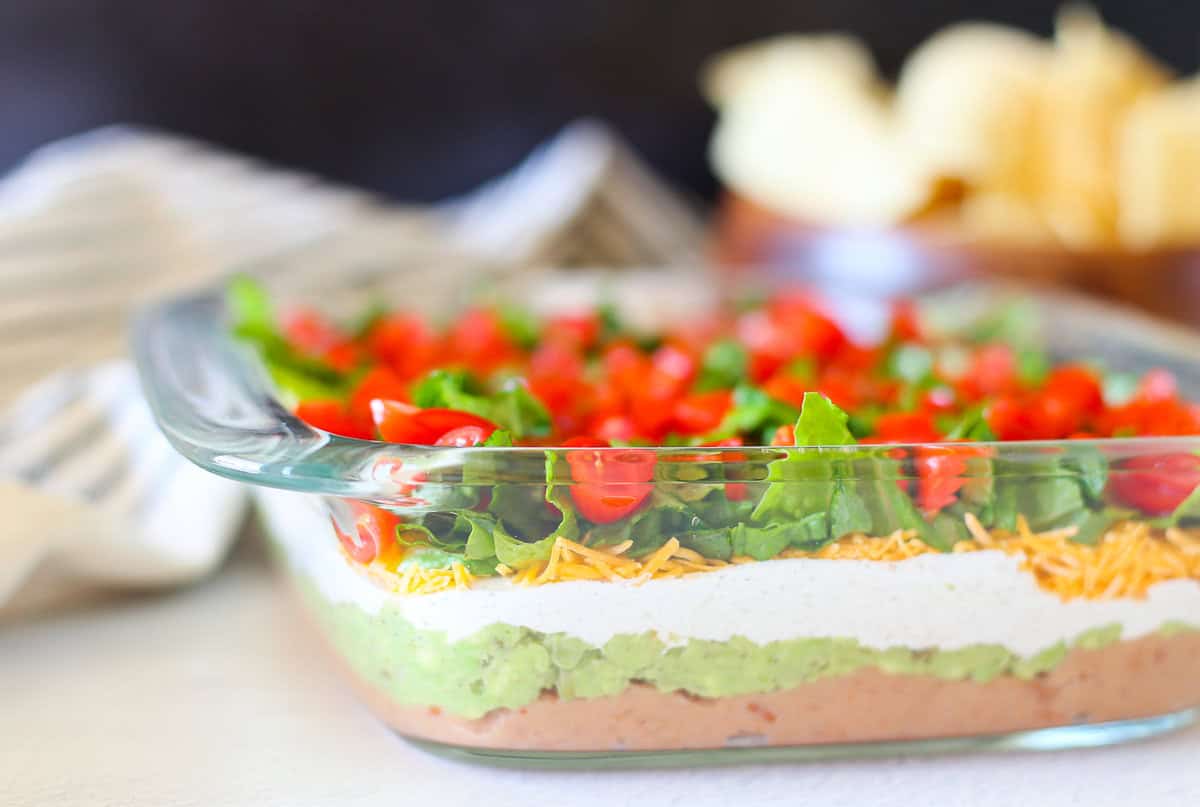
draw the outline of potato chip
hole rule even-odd
[[[891,224],[922,208],[934,187],[934,177],[905,155],[895,135],[886,93],[875,77],[874,69],[863,70],[865,51],[847,62],[851,49],[833,45],[825,38],[792,38],[784,47],[768,48],[754,61],[752,51],[733,55],[735,60],[715,68],[708,83],[710,93],[721,101],[721,115],[709,150],[715,171],[725,185],[782,214],[807,221],[857,225]]]
[[[902,137],[915,156],[931,170],[1010,197],[1032,193],[1034,181],[1028,174],[1036,146],[1040,92],[1050,56],[1049,44],[1033,35],[995,24],[967,23],[949,27],[931,37],[908,58],[901,71],[896,97],[896,114]]]
[[[809,72],[826,80],[842,82],[864,87],[874,85],[878,80],[870,53],[859,39],[841,34],[819,35],[783,35],[745,44],[723,52],[708,61],[701,69],[700,85],[708,101],[719,109],[725,101],[739,94],[756,72],[769,63],[800,73]]]
[[[960,223],[963,229],[973,237],[991,243],[1000,243],[1031,247],[1053,242],[1053,235],[1031,199],[1026,197],[993,192],[978,192],[965,198],[959,207]]]
[[[1194,245],[1200,243],[1200,81],[1198,77],[1141,99],[1130,110],[1122,126],[1118,144],[1118,198],[1120,233],[1127,244],[1138,249],[1160,246]]]
[[[1045,80],[1043,100],[1045,121],[1039,204],[1042,214],[1060,241],[1072,248],[1110,247],[1118,237],[1117,171],[1117,133],[1127,112],[1139,99],[1161,87],[1169,79],[1166,71],[1150,59],[1129,37],[1107,28],[1090,7],[1069,7],[1058,16],[1055,53]]]

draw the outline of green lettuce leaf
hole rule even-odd
[[[497,524],[494,529],[492,535],[496,558],[502,563],[514,568],[528,562],[548,559],[554,544],[558,536],[554,533],[536,542],[525,542],[510,535],[501,525]]]
[[[339,400],[348,395],[353,376],[338,371],[319,359],[298,353],[277,329],[274,310],[266,291],[257,281],[245,276],[238,276],[231,280],[226,289],[225,303],[235,337],[247,342],[255,348],[273,382],[283,395],[289,407],[301,400],[312,399]]]
[[[704,441],[709,442],[741,435],[768,435],[782,425],[794,422],[798,415],[797,410],[790,405],[772,398],[764,391],[756,387],[744,384],[736,387],[733,392],[733,405],[715,431],[705,436]]]
[[[1074,525],[1078,527],[1076,534],[1072,538],[1072,542],[1088,545],[1095,545],[1110,527],[1120,521],[1127,520],[1135,515],[1135,511],[1114,507],[1109,507],[1096,511],[1080,511],[1073,519]]]
[[[736,387],[746,379],[748,364],[748,355],[744,347],[737,340],[728,339],[715,342],[705,352],[695,386],[699,392]]]
[[[835,539],[851,533],[868,533],[872,530],[873,520],[862,498],[855,490],[851,482],[840,480],[835,483],[829,506],[829,533],[831,538]]]
[[[413,389],[413,403],[422,408],[445,408],[468,412],[492,421],[518,439],[530,436],[543,436],[549,433],[551,426],[551,417],[545,406],[518,379],[508,379],[499,391],[487,394],[468,372],[439,370],[428,373]]]
[[[1169,517],[1169,526],[1177,526],[1185,522],[1200,520],[1200,487],[1196,487],[1176,508]]]
[[[857,442],[847,425],[848,415],[822,394],[815,392],[806,392],[803,398],[801,411],[796,421],[795,430],[796,446],[826,446],[853,445]]]

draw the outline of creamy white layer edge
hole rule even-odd
[[[722,641],[737,635],[758,643],[809,637],[850,637],[869,647],[956,648],[977,644],[999,644],[1024,657],[1103,625],[1122,624],[1122,638],[1131,639],[1157,631],[1168,621],[1200,622],[1200,583],[1188,579],[1155,584],[1145,600],[1065,601],[1039,587],[1030,574],[1020,569],[1018,559],[997,551],[922,556],[901,562],[789,559],[732,566],[712,572],[640,584],[581,581],[519,588],[502,579],[483,580],[469,591],[455,590],[407,597],[387,592],[350,566],[312,496],[263,490],[258,501],[269,532],[284,546],[294,570],[312,579],[331,603],[350,603],[373,615],[389,603],[418,629],[444,631],[451,640],[462,639],[491,624],[504,623],[547,633],[566,633],[598,647],[615,635],[653,632],[672,645],[691,638]]]

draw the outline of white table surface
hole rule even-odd
[[[216,578],[192,588],[165,594],[129,596],[84,592],[49,603],[35,590],[0,620],[0,805],[207,807],[215,805],[437,805],[688,805],[792,804],[918,807],[1073,805],[1200,805],[1200,729],[1119,748],[1045,754],[1026,753],[689,770],[602,772],[543,772],[488,769],[431,757],[401,742],[353,700],[254,542],[247,543]]]

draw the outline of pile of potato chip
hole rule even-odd
[[[1075,251],[1141,250],[1200,245],[1200,78],[1177,80],[1127,36],[1106,27],[1090,7],[1068,7],[1059,14],[1053,41],[996,24],[970,23],[943,29],[909,56],[893,88],[881,79],[865,46],[845,35],[791,35],[743,46],[720,55],[705,69],[702,86],[720,113],[710,151],[715,171],[729,189],[776,212],[806,222],[846,226],[890,226],[914,222],[944,223],[967,236],[990,242],[1061,246]]]

